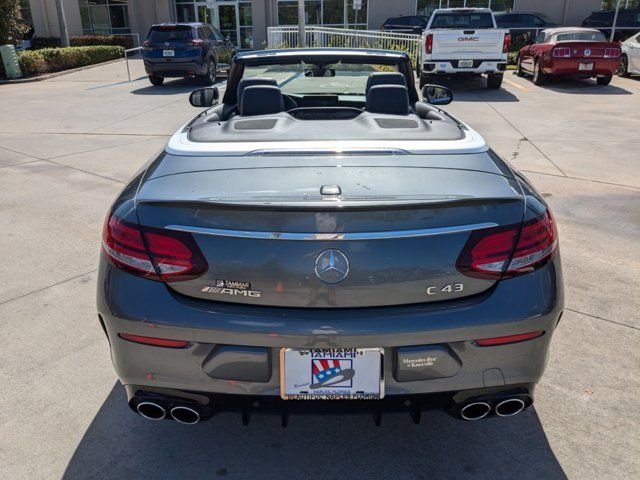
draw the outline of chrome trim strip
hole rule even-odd
[[[370,232],[330,233],[313,233],[279,232],[250,231],[234,230],[177,225],[166,225],[165,229],[212,236],[275,240],[314,241],[357,241],[425,237],[451,234],[474,231],[498,226],[498,224],[491,222],[423,229],[392,231]]]

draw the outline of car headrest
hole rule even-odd
[[[276,113],[284,111],[284,99],[279,87],[267,85],[259,85],[255,86],[250,86],[245,88],[242,94],[239,112],[241,116],[262,115]]]
[[[407,86],[406,81],[404,75],[398,72],[375,72],[377,73],[370,74],[367,79],[366,89],[365,92],[368,92],[371,87],[378,85],[396,85]]]
[[[277,86],[277,83],[275,79],[262,77],[251,77],[241,79],[238,85],[237,90],[237,103],[238,107],[241,103],[241,100],[244,89],[250,86],[262,85],[266,85]]]
[[[383,114],[406,115],[409,113],[409,101],[408,90],[406,86],[394,85],[378,85],[370,88],[366,95],[365,111],[373,113]]]

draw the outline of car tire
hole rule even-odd
[[[204,76],[203,75],[203,80],[206,85],[214,85],[216,82],[216,73],[217,67],[216,63],[213,59],[209,59],[207,63],[207,70]]]
[[[629,75],[628,68],[628,58],[626,55],[622,55],[619,67],[617,71],[617,75],[621,77],[625,77]]]
[[[533,73],[533,83],[536,85],[543,85],[546,81],[547,80],[546,76],[542,71],[539,65],[539,62],[536,60],[534,64]]]
[[[609,85],[612,80],[612,75],[607,75],[609,76],[600,76],[596,77],[596,81],[598,85],[604,86]]]
[[[502,74],[491,73],[487,74],[487,88],[490,89],[498,89],[501,87],[503,80],[503,74]]]
[[[524,77],[525,75],[525,73],[523,69],[522,68],[521,61],[521,57],[518,56],[517,63],[516,71],[516,75],[519,77]]]
[[[149,80],[153,86],[162,86],[164,82],[164,77],[155,76],[153,75],[149,75]]]

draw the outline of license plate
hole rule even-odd
[[[359,348],[299,349],[281,348],[280,353],[281,397],[286,400],[345,399],[380,399],[384,397],[384,381],[382,375],[383,348]]]
[[[459,60],[458,65],[459,68],[472,68],[473,66],[473,60]]]
[[[593,63],[579,63],[579,70],[582,71],[588,71],[593,70]]]
[[[166,57],[174,57],[175,55],[175,51],[173,50],[163,50],[163,56]]]

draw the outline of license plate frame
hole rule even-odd
[[[302,348],[280,348],[280,392],[282,400],[376,400],[384,398],[384,348]]]
[[[594,67],[594,66],[593,62],[580,62],[578,66],[578,70],[581,71],[592,71]]]
[[[458,68],[473,68],[473,60],[459,60],[458,63]]]
[[[163,49],[162,54],[163,52],[163,57],[175,57],[175,50],[171,49]]]

